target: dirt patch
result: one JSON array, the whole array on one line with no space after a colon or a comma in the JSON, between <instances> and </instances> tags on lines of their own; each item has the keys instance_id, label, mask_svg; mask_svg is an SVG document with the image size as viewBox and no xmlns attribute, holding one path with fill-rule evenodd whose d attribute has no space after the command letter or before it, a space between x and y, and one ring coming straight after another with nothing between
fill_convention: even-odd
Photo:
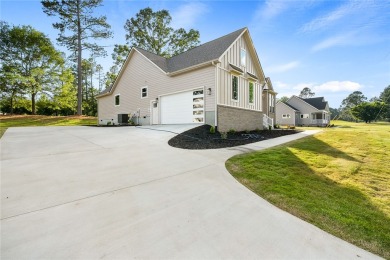
<instances>
[{"instance_id":1,"label":"dirt patch","mask_svg":"<svg viewBox=\"0 0 390 260\"><path fill-rule=\"evenodd\" d=\"M222 138L221 133L217 132L213 134L210 133L210 125L202 125L177 135L168 141L168 144L174 147L185 149L213 149L231 147L238 146L261 141L286 135L294 134L301 131L293 130L276 129L274 130L264 130L244 132L231 132L227 133L226 139Z\"/></svg>"}]
</instances>

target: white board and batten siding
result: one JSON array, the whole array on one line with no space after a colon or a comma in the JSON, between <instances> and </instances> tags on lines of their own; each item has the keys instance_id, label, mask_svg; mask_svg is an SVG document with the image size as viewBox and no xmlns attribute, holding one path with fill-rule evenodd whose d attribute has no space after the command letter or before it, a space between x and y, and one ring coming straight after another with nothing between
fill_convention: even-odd
<instances>
[{"instance_id":1,"label":"white board and batten siding","mask_svg":"<svg viewBox=\"0 0 390 260\"><path fill-rule=\"evenodd\" d=\"M98 113L99 119L104 119L113 118L116 123L117 115L122 113L131 114L135 113L140 109L140 117L149 117L151 113L151 101L155 100L159 97L159 107L161 102L161 96L166 96L169 94L177 94L181 92L188 92L191 90L212 88L211 95L204 95L205 101L204 107L205 111L215 111L215 68L212 66L205 67L197 70L171 77L167 75L136 50L134 52L127 65L124 69L123 73L115 88L111 94L98 99L99 105L99 109ZM145 98L141 98L141 89L146 86L148 87L148 96ZM115 96L120 93L120 105L115 107Z\"/></svg>"},{"instance_id":2,"label":"white board and batten siding","mask_svg":"<svg viewBox=\"0 0 390 260\"><path fill-rule=\"evenodd\" d=\"M222 105L258 111L262 111L262 94L261 83L265 81L262 71L254 65L257 61L256 54L252 52L251 48L248 48L249 37L244 34L235 41L220 59L221 62L218 67L218 78L219 86L218 99L217 103ZM236 75L238 78L238 101L232 100L232 75ZM254 82L254 103L249 103L249 82ZM229 64L235 65L245 72L241 74L237 74L230 72ZM245 66L242 67L240 57L241 49L246 50L246 57ZM246 71L256 76L259 80L252 80L247 78Z\"/></svg>"}]
</instances>

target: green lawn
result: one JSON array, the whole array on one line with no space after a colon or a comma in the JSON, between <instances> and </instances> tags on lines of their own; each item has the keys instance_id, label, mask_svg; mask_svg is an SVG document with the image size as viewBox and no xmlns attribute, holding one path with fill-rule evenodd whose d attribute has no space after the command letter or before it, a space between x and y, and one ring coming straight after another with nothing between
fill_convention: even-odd
<instances>
[{"instance_id":1,"label":"green lawn","mask_svg":"<svg viewBox=\"0 0 390 260\"><path fill-rule=\"evenodd\" d=\"M244 185L257 194L280 208L313 224L334 235L390 260L390 123L351 123L335 121L336 128L328 128L319 134L267 150L236 156L227 161L226 165L231 174Z\"/></svg>"},{"instance_id":2,"label":"green lawn","mask_svg":"<svg viewBox=\"0 0 390 260\"><path fill-rule=\"evenodd\" d=\"M73 116L43 116L37 115L33 116L29 115L15 115L13 116L0 116L0 139L3 135L8 127L14 127L37 126L65 126L86 125L97 125L97 117Z\"/></svg>"}]
</instances>

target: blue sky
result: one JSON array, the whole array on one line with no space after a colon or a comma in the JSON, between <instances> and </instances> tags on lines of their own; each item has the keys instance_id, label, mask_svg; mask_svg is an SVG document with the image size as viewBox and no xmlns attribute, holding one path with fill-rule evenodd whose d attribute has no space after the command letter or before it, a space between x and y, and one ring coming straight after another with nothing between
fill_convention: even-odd
<instances>
[{"instance_id":1,"label":"blue sky","mask_svg":"<svg viewBox=\"0 0 390 260\"><path fill-rule=\"evenodd\" d=\"M192 28L199 30L202 44L243 27L248 27L264 71L271 79L279 97L284 96L298 95L302 88L309 87L319 96L324 96L329 102L331 107L338 108L342 100L355 90L361 91L369 98L379 95L390 82L390 0L366 1L292 0L238 1L149 1L105 0L102 7L97 8L96 13L106 15L115 37L111 39L98 41L101 45L111 46L125 43L125 32L123 28L126 20L132 17L142 8L150 7L154 10L167 9L172 16L172 27L177 28L183 27L187 29ZM0 0L0 19L16 25L30 25L48 35L57 46L56 39L58 33L51 25L57 18L45 16L39 0ZM111 65L112 47L107 47L108 57L97 60L107 70ZM59 47L62 51L66 49Z\"/></svg>"}]
</instances>

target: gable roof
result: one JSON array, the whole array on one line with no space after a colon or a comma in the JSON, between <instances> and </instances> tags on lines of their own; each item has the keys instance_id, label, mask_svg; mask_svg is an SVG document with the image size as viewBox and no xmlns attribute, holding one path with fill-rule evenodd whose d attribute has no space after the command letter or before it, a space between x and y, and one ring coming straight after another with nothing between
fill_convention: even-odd
<instances>
[{"instance_id":1,"label":"gable roof","mask_svg":"<svg viewBox=\"0 0 390 260\"><path fill-rule=\"evenodd\" d=\"M134 51L137 51L164 72L168 74L177 73L183 70L189 69L193 67L200 66L205 63L212 62L219 59L235 41L240 36L249 29L245 27L226 35L193 48L187 51L174 56L170 58L163 57L137 47L132 48L115 80L113 84L100 93L95 97L99 97L109 93L114 87L132 55Z\"/></svg>"},{"instance_id":2,"label":"gable roof","mask_svg":"<svg viewBox=\"0 0 390 260\"><path fill-rule=\"evenodd\" d=\"M277 103L278 105L278 103L283 104L295 111L298 111L299 113L299 110L287 103L282 101L278 101Z\"/></svg>"},{"instance_id":3,"label":"gable roof","mask_svg":"<svg viewBox=\"0 0 390 260\"><path fill-rule=\"evenodd\" d=\"M193 48L187 51L169 58L165 58L150 52L142 49L138 47L134 47L142 54L166 73L172 73L184 69L207 62L215 60L219 58L230 46L247 28L243 28L229 34L216 39Z\"/></svg>"},{"instance_id":4,"label":"gable roof","mask_svg":"<svg viewBox=\"0 0 390 260\"><path fill-rule=\"evenodd\" d=\"M300 98L304 101L314 107L318 109L318 110L322 110L326 109L326 106L328 102L324 100L324 97L317 97L313 98Z\"/></svg>"}]
</instances>

